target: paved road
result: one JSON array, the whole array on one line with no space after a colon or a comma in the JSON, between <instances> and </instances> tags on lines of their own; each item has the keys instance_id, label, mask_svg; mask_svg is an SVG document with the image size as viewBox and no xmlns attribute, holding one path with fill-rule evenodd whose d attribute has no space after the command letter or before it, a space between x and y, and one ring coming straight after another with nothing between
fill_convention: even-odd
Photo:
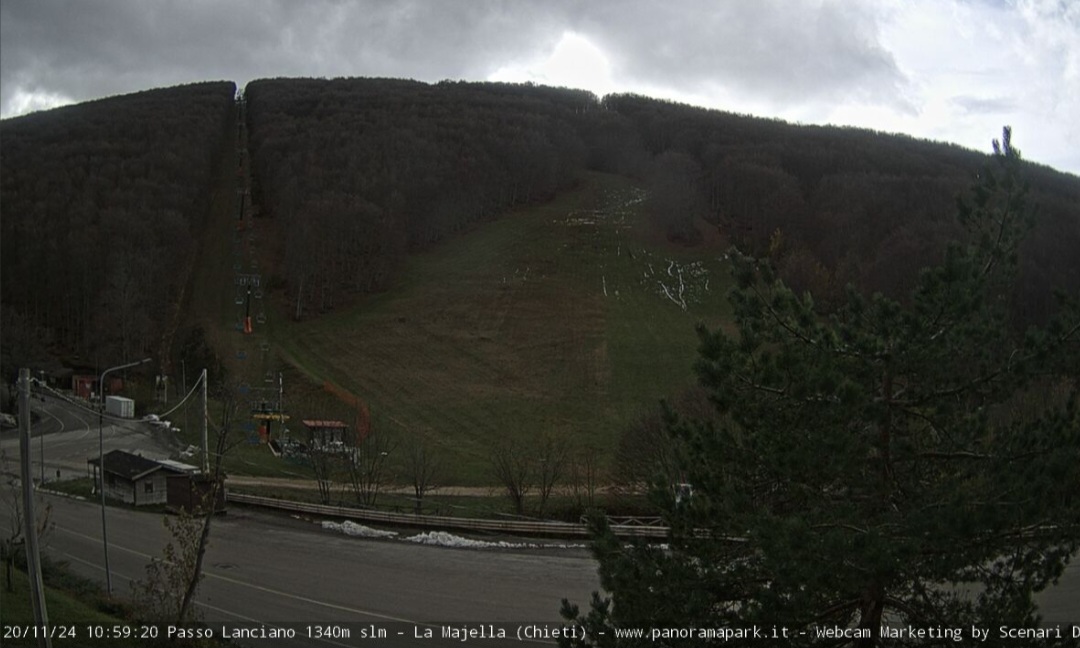
<instances>
[{"instance_id":1,"label":"paved road","mask_svg":"<svg viewBox=\"0 0 1080 648\"><path fill-rule=\"evenodd\" d=\"M468 550L414 545L406 542L351 538L321 529L312 522L235 507L214 523L198 605L205 621L225 624L344 623L352 636L348 639L259 642L255 645L418 645L412 633L432 628L438 637L440 625L499 623L513 625L536 622L557 625L559 601L564 596L584 606L598 585L594 561L581 549ZM46 552L70 562L74 570L92 578L103 579L100 510L94 503L44 496L54 507L55 528L46 539ZM158 515L123 509L109 509L110 560L115 593L128 594L131 582L142 577L150 556L159 556L167 538ZM1047 624L1075 622L1080 592L1080 565L1073 563L1059 585L1039 597ZM386 640L373 643L360 638L360 631L373 623L391 633ZM425 640L424 646L462 645L460 641ZM482 646L521 645L516 642L484 642ZM0 524L6 524L6 511L0 510Z\"/></svg>"},{"instance_id":2,"label":"paved road","mask_svg":"<svg viewBox=\"0 0 1080 648\"><path fill-rule=\"evenodd\" d=\"M299 622L336 622L349 624L351 639L312 643L307 638L290 645L416 645L413 632L433 628L437 638L442 624L559 623L559 602L563 596L584 603L598 586L595 562L581 549L474 550L424 546L398 541L358 539L323 530L311 522L235 508L214 522L211 545L206 558L206 578L200 590L199 604L204 620L223 623L252 622L271 624ZM129 593L132 580L142 578L150 556L159 556L167 539L159 515L109 508L110 563L115 593ZM56 526L47 539L47 552L71 563L73 569L92 578L103 579L100 509L92 503L49 496ZM373 622L391 633L386 641L364 643L359 631ZM462 645L460 641L435 640L423 642L425 646ZM481 643L488 646L520 645L517 641ZM290 642L265 642L259 645L286 646Z\"/></svg>"},{"instance_id":3,"label":"paved road","mask_svg":"<svg viewBox=\"0 0 1080 648\"><path fill-rule=\"evenodd\" d=\"M235 507L215 523L198 605L206 621L226 623L346 623L351 637L328 640L264 641L255 645L277 646L302 645L464 645L458 640L438 640L439 625L463 623L558 623L559 600L566 596L584 607L598 585L594 561L581 549L484 551L421 546L403 542L356 539L321 530L314 523ZM159 515L109 508L110 561L115 592L129 594L131 581L142 577L149 558L160 555L167 538ZM76 571L103 581L100 509L93 503L48 496L54 507L56 527L45 541L48 553L69 561ZM45 433L46 465L85 474L85 460L97 451L96 419L61 404L44 403L45 412L35 431ZM1057 586L1037 597L1047 623L1074 623L1080 620L1080 563L1072 563ZM168 451L168 443L140 426L119 426L106 436L108 447ZM369 642L359 635L372 622L392 633L385 641ZM0 440L10 456L17 456L17 438L7 431ZM437 638L420 643L412 633L432 629ZM520 645L515 642L482 641L479 646ZM6 528L8 511L0 509L0 528Z\"/></svg>"},{"instance_id":4,"label":"paved road","mask_svg":"<svg viewBox=\"0 0 1080 648\"><path fill-rule=\"evenodd\" d=\"M63 480L88 476L87 459L98 456L98 416L65 400L48 394L42 395L36 391L30 405L39 417L31 429L32 445L31 451L32 473L35 481L39 481L43 471L47 482L56 480L58 469ZM156 459L167 458L177 450L174 436L164 430L138 421L120 421L105 419L102 428L105 453L115 449L122 449ZM17 474L18 448L18 431L13 429L0 431L0 447L10 463L6 470ZM42 446L44 446L44 472L41 468Z\"/></svg>"}]
</instances>

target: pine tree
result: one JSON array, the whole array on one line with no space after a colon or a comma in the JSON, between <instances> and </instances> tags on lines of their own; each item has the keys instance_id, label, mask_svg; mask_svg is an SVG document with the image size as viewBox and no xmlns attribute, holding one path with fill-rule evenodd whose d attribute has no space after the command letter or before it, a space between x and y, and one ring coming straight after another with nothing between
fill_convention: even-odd
<instances>
[{"instance_id":1,"label":"pine tree","mask_svg":"<svg viewBox=\"0 0 1080 648\"><path fill-rule=\"evenodd\" d=\"M767 640L753 645L942 645L943 638L881 638L880 627L961 628L1036 627L1040 619L1032 595L1058 578L1080 545L1080 375L1080 310L1076 296L1063 296L1056 317L1043 329L1015 333L1008 317L1019 244L1032 221L1019 158L1007 127L991 161L957 211L968 236L950 247L940 265L922 272L913 295L902 301L850 291L832 313L819 313L810 295L796 296L766 263L736 255L732 296L738 335L700 329L701 347L696 370L718 413L711 421L686 420L669 410L669 426L678 441L683 471L693 486L693 498L676 503L670 484L657 483L653 492L672 530L667 547L621 543L599 519L593 546L607 598L595 594L588 613L564 600L563 616L586 629L587 637L563 645L637 646L642 640L617 639L612 628L788 628L799 640ZM818 629L865 630L866 638L818 638ZM701 636L650 643L650 645L702 645Z\"/></svg>"}]
</instances>

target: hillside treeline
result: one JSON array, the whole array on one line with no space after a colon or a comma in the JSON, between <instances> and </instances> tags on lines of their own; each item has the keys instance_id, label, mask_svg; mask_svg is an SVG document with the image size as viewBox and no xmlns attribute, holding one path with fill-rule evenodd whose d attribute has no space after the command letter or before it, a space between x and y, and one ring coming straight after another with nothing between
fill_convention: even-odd
<instances>
[{"instance_id":1,"label":"hillside treeline","mask_svg":"<svg viewBox=\"0 0 1080 648\"><path fill-rule=\"evenodd\" d=\"M329 309L349 294L387 288L405 255L519 204L545 200L572 184L586 164L587 150L579 135L581 113L598 106L595 95L582 91L507 84L445 82L433 85L411 81L376 79L341 79L333 80L260 80L246 87L255 196L263 212L280 220L283 234L281 271L297 316Z\"/></svg>"},{"instance_id":2,"label":"hillside treeline","mask_svg":"<svg viewBox=\"0 0 1080 648\"><path fill-rule=\"evenodd\" d=\"M206 217L214 175L231 115L235 86L232 82L212 82L141 92L0 121L0 186L4 371L6 377L33 358L35 346L52 350L55 355L74 354L93 367L157 354L169 322L174 318L193 255L193 242Z\"/></svg>"},{"instance_id":3,"label":"hillside treeline","mask_svg":"<svg viewBox=\"0 0 1080 648\"><path fill-rule=\"evenodd\" d=\"M390 288L406 256L519 205L544 200L575 183L586 169L631 175L648 187L648 210L659 232L684 245L697 245L712 230L749 253L772 256L789 282L827 303L849 282L868 292L905 295L920 268L936 260L946 240L956 234L955 202L988 157L950 145L855 129L795 125L629 95L596 96L584 91L515 84L358 79L253 81L245 90L255 198L264 215L276 219L280 256L272 262L297 317L333 308L351 295ZM4 372L38 345L100 365L162 351L189 271L195 237L204 222L223 148L232 146L233 83L217 82L142 92L2 121L0 184ZM1019 322L1042 321L1052 307L1051 288L1080 291L1080 179L1029 163L1025 169L1041 214L1024 247L1016 311Z\"/></svg>"},{"instance_id":4,"label":"hillside treeline","mask_svg":"<svg viewBox=\"0 0 1080 648\"><path fill-rule=\"evenodd\" d=\"M868 293L879 291L897 297L908 294L921 268L939 260L946 241L959 235L956 216L956 198L965 193L988 156L954 146L851 128L805 126L696 108L632 95L613 95L603 99L603 110L594 113L604 124L603 137L596 140L592 159L608 170L639 169L649 182L651 215L671 238L693 244L706 228L715 227L746 252L774 257L786 279L798 289L808 289L822 302L836 297L849 282ZM1080 292L1080 179L1038 165L1028 164L1024 170L1040 215L1024 246L1014 313L1020 323L1044 320L1053 307L1052 288ZM987 148L998 133L987 133ZM1022 150L1023 132L1015 136Z\"/></svg>"},{"instance_id":5,"label":"hillside treeline","mask_svg":"<svg viewBox=\"0 0 1080 648\"><path fill-rule=\"evenodd\" d=\"M296 316L331 308L348 294L387 288L405 255L521 203L543 200L574 182L583 168L635 176L649 188L648 210L659 230L671 240L694 246L710 228L748 253L773 256L785 277L799 290L810 290L825 304L848 285L898 296L908 293L920 269L939 259L946 241L957 236L956 201L988 159L986 155L954 146L852 128L801 126L630 95L610 95L601 100L587 92L528 85L364 79L308 80L282 79L252 82L247 90L257 201L284 226L282 272ZM1052 307L1052 287L1080 291L1080 180L1031 163L1026 168L1041 215L1025 246L1016 309L1019 322L1043 320Z\"/></svg>"}]
</instances>

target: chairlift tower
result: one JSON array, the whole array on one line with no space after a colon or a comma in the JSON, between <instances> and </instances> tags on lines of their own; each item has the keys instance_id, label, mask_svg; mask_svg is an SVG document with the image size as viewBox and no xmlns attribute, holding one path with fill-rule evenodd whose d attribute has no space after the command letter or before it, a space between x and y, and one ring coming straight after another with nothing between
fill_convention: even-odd
<instances>
[{"instance_id":1,"label":"chairlift tower","mask_svg":"<svg viewBox=\"0 0 1080 648\"><path fill-rule=\"evenodd\" d=\"M250 406L252 418L261 422L265 432L265 442L269 443L272 439L272 421L279 421L284 428L284 424L290 417L284 411L283 390L283 377L279 371L277 387L250 388L253 394Z\"/></svg>"}]
</instances>

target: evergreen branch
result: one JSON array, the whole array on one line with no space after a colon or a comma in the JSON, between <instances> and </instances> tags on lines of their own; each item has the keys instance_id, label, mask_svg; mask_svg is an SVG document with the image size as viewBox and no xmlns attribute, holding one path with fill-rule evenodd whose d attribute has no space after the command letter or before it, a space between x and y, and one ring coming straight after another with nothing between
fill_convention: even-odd
<instances>
[{"instance_id":1,"label":"evergreen branch","mask_svg":"<svg viewBox=\"0 0 1080 648\"><path fill-rule=\"evenodd\" d=\"M931 392L924 397L916 400L892 401L901 405L915 405L945 397L957 396L986 383L990 383L1004 374L1012 373L1012 367L1014 363L1011 355L1006 367L975 378L962 385L949 389ZM1025 364L1045 353L1068 342L1080 329L1080 321L1077 321L1073 326L1042 347L1027 354L1020 360L1020 364Z\"/></svg>"},{"instance_id":2,"label":"evergreen branch","mask_svg":"<svg viewBox=\"0 0 1080 648\"><path fill-rule=\"evenodd\" d=\"M958 451L954 452L925 452L919 453L915 456L919 458L938 459L992 459L997 457L995 455L965 451Z\"/></svg>"},{"instance_id":3,"label":"evergreen branch","mask_svg":"<svg viewBox=\"0 0 1080 648\"><path fill-rule=\"evenodd\" d=\"M804 625L812 625L834 617L845 612L850 612L856 609L860 603L860 599L856 598L836 604L831 607L824 610L812 617L810 622Z\"/></svg>"},{"instance_id":4,"label":"evergreen branch","mask_svg":"<svg viewBox=\"0 0 1080 648\"><path fill-rule=\"evenodd\" d=\"M942 556L959 555L974 549L983 549L989 546L997 546L1003 541L1018 541L1022 543L1037 540L1050 540L1063 537L1072 537L1079 525L1071 525L1061 526L1043 521L1008 530L979 534L969 542L962 544L953 543L947 547L939 549L924 549L919 552L921 556ZM982 565L972 565L972 569L984 569Z\"/></svg>"},{"instance_id":5,"label":"evergreen branch","mask_svg":"<svg viewBox=\"0 0 1080 648\"><path fill-rule=\"evenodd\" d=\"M900 412L902 413L924 421L929 427L932 432L938 437L946 435L930 416L916 409L905 407L899 407ZM890 401L890 405L894 405L898 402L895 399Z\"/></svg>"},{"instance_id":6,"label":"evergreen branch","mask_svg":"<svg viewBox=\"0 0 1080 648\"><path fill-rule=\"evenodd\" d=\"M738 373L731 374L737 379L752 389L758 391L762 391L780 396L786 396L787 390L759 384L752 380Z\"/></svg>"},{"instance_id":7,"label":"evergreen branch","mask_svg":"<svg viewBox=\"0 0 1080 648\"><path fill-rule=\"evenodd\" d=\"M910 606L904 601L895 597L886 595L883 599L884 604L901 612L909 619L914 619L918 617L918 613L914 608Z\"/></svg>"},{"instance_id":8,"label":"evergreen branch","mask_svg":"<svg viewBox=\"0 0 1080 648\"><path fill-rule=\"evenodd\" d=\"M835 523L831 524L824 524L812 525L810 529L815 530L828 529L832 528L837 529L844 529L865 535L869 533L869 529L860 528L850 524Z\"/></svg>"},{"instance_id":9,"label":"evergreen branch","mask_svg":"<svg viewBox=\"0 0 1080 648\"><path fill-rule=\"evenodd\" d=\"M996 222L998 226L998 231L996 239L990 251L989 257L986 262L980 274L980 279L986 278L996 263L997 259L996 252L1000 251L1002 242L1006 229L1006 222L1010 217L1010 207L1013 197L1011 184L1005 197L1005 210Z\"/></svg>"},{"instance_id":10,"label":"evergreen branch","mask_svg":"<svg viewBox=\"0 0 1080 648\"><path fill-rule=\"evenodd\" d=\"M799 340L807 344L816 348L820 348L819 343L803 334L788 324L763 296L756 284L752 285L753 293L759 298L760 302L776 323L794 337Z\"/></svg>"}]
</instances>

